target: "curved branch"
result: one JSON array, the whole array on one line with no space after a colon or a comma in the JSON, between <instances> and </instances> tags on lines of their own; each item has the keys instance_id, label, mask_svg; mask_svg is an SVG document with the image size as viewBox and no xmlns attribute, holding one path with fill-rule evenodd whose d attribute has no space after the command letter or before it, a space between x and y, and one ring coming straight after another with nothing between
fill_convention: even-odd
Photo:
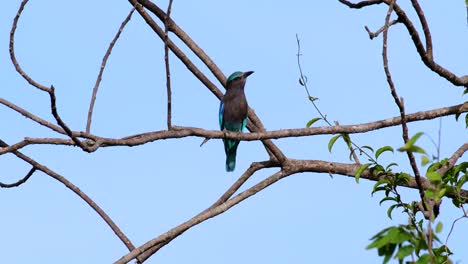
<instances>
[{"instance_id":1,"label":"curved branch","mask_svg":"<svg viewBox=\"0 0 468 264\"><path fill-rule=\"evenodd\" d=\"M91 149L90 149L85 145L76 137L68 126L63 121L59 115L57 110L56 103L56 99L54 86L51 86L51 88L49 92L50 98L52 115L53 115L57 122L71 139L73 140L73 142L83 150L87 152L91 152Z\"/></svg>"},{"instance_id":2,"label":"curved branch","mask_svg":"<svg viewBox=\"0 0 468 264\"><path fill-rule=\"evenodd\" d=\"M432 50L426 50L420 37L418 32L413 23L409 18L405 12L399 5L395 3L393 9L398 16L398 20L404 24L413 42L420 57L423 62L428 68L456 86L461 86L468 87L468 75L466 75L459 77L450 71L440 65L433 60L432 54ZM355 4L345 0L337 0L340 2L351 8L357 9L372 5L384 3L390 6L391 0L369 1L362 1ZM429 29L424 29L425 25L427 26L423 19L421 22L423 26L423 30L425 33L426 40L427 48L432 49L432 41L430 35ZM422 20L420 12L416 8L416 11Z\"/></svg>"},{"instance_id":3,"label":"curved branch","mask_svg":"<svg viewBox=\"0 0 468 264\"><path fill-rule=\"evenodd\" d=\"M432 39L429 27L425 16L424 13L417 0L411 0L413 6L416 12L421 23L425 38L426 42L426 54L429 60L433 60L433 54Z\"/></svg>"},{"instance_id":4,"label":"curved branch","mask_svg":"<svg viewBox=\"0 0 468 264\"><path fill-rule=\"evenodd\" d=\"M47 167L37 162L31 158L18 151L12 151L13 154L22 160L28 163L36 169L48 175L56 180L60 182L77 195L89 205L104 221L111 229L116 235L126 246L131 252L135 248L128 238L120 229L110 217L106 214L104 210L97 205L94 201L76 186L61 175L53 171ZM4 141L0 139L0 147L4 148L9 146Z\"/></svg>"},{"instance_id":5,"label":"curved branch","mask_svg":"<svg viewBox=\"0 0 468 264\"><path fill-rule=\"evenodd\" d=\"M9 50L11 60L16 70L28 83L37 88L41 90L46 92L50 92L50 88L40 84L32 79L27 73L23 71L16 58L14 48L14 39L18 21L23 11L26 4L27 4L28 0L23 0L21 3L16 15L14 19L12 27L10 31Z\"/></svg>"},{"instance_id":6,"label":"curved branch","mask_svg":"<svg viewBox=\"0 0 468 264\"><path fill-rule=\"evenodd\" d=\"M0 187L4 188L8 188L17 187L26 182L33 174L36 170L37 169L33 166L30 171L26 174L26 176L16 182L11 184L7 184L0 182Z\"/></svg>"}]
</instances>

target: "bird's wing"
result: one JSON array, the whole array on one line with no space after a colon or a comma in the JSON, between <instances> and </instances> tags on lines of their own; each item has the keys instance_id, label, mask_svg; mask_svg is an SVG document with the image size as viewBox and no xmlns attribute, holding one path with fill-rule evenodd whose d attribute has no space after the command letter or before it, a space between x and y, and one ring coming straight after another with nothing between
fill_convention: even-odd
<instances>
[{"instance_id":1,"label":"bird's wing","mask_svg":"<svg viewBox=\"0 0 468 264\"><path fill-rule=\"evenodd\" d=\"M220 130L223 130L224 128L224 105L223 101L220 102L219 115L219 120Z\"/></svg>"},{"instance_id":2,"label":"bird's wing","mask_svg":"<svg viewBox=\"0 0 468 264\"><path fill-rule=\"evenodd\" d=\"M241 131L243 132L245 130L247 123L247 118L245 118L242 123Z\"/></svg>"}]
</instances>

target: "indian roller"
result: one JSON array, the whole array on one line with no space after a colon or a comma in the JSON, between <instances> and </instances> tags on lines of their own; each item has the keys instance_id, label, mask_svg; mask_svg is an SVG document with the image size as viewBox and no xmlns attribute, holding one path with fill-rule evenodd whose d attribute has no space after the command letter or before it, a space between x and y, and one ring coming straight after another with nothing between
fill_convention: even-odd
<instances>
[{"instance_id":1,"label":"indian roller","mask_svg":"<svg viewBox=\"0 0 468 264\"><path fill-rule=\"evenodd\" d=\"M219 115L219 119L220 129L235 132L242 132L245 128L247 124L247 119L248 105L244 91L244 87L246 82L246 78L254 72L252 71L243 72L237 71L229 76L226 82L226 92L220 104ZM236 154L238 146L240 142L239 140L231 139L223 139L224 147L226 155L226 171L230 172L234 171L236 162Z\"/></svg>"}]
</instances>

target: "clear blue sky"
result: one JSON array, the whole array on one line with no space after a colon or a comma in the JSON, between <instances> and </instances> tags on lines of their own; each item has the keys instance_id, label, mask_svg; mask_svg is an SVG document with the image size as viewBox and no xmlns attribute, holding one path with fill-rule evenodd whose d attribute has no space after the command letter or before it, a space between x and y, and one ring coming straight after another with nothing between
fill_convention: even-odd
<instances>
[{"instance_id":1,"label":"clear blue sky","mask_svg":"<svg viewBox=\"0 0 468 264\"><path fill-rule=\"evenodd\" d=\"M328 118L344 124L362 123L397 116L398 112L389 91L381 63L381 38L370 41L363 25L377 30L383 23L387 7L382 6L359 10L351 10L335 1L238 1L231 3L220 1L175 1L172 15L175 21L204 49L227 75L236 70L255 70L245 87L248 100L268 130L304 127L307 121L317 115L298 82L296 32L301 38L303 67L313 95L319 98L318 105ZM364 249L373 235L384 227L405 223L406 219L395 210L393 222L386 217L387 204L379 206L380 196L371 197L373 182L362 180L359 185L351 178L323 174L305 173L288 177L216 218L209 220L186 232L150 259L147 263L348 263L381 263L377 252ZM212 140L200 148L201 138L160 141L137 147L103 148L92 154L86 154L77 148L56 146L29 146L22 151L69 179L98 203L126 233L135 245L139 245L195 215L215 201L252 162L266 159L267 155L259 142L241 142L235 174L224 172L224 151L220 140ZM32 1L26 7L17 29L16 54L25 71L43 85L55 85L60 114L73 130L84 130L91 93L104 52L130 8L128 1ZM18 188L0 190L2 234L0 240L0 263L111 263L126 253L126 249L103 221L79 198L47 175L36 173L27 183ZM162 43L136 13L123 33L108 62L96 103L92 132L101 136L118 137L165 128L166 91ZM404 97L408 113L462 103L462 89L453 86L425 68L421 62L403 25L392 27L389 37L390 66L400 95ZM464 1L421 1L432 29L436 61L458 74L466 74L468 34ZM218 101L175 57L171 57L174 124L218 130ZM9 30L20 1L2 1L0 12L0 96L52 122L48 96L27 84L14 70L8 55ZM275 141L289 157L350 162L343 142L338 142L331 154L327 151L328 135ZM0 137L9 143L20 141L24 137L54 137L58 136L0 105L1 130ZM447 157L468 138L463 122L456 123L450 117L442 119L441 157ZM377 148L384 145L401 146L400 126L352 137L356 143ZM452 260L468 263L467 241L468 223L465 219L457 224L448 244L456 254ZM0 182L12 182L25 174L30 168L10 155L0 157ZM439 120L410 124L410 135L422 131L428 133L419 142L430 153L436 152L428 136L437 139ZM462 213L445 200L440 218L445 224L441 239L445 240L451 222ZM385 153L382 162L398 161L402 170L409 170L405 155ZM248 187L272 173L273 169L257 174L247 183ZM415 190L403 191L406 201L418 198Z\"/></svg>"}]
</instances>

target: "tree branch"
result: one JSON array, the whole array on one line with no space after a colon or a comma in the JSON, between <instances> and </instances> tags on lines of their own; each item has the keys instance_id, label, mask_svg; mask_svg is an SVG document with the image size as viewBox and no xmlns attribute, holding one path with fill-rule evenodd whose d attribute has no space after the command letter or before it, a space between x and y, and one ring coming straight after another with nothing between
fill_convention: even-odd
<instances>
[{"instance_id":1,"label":"tree branch","mask_svg":"<svg viewBox=\"0 0 468 264\"><path fill-rule=\"evenodd\" d=\"M102 60L101 66L94 86L91 100L89 108L88 113L86 128L86 133L90 133L91 124L92 120L92 116L95 102L99 86L101 82L103 73L106 66L107 61L111 53L114 46L121 34L123 30L126 25L130 20L135 10L134 6L130 11L129 13L122 23L113 39L109 45L109 46Z\"/></svg>"},{"instance_id":2,"label":"tree branch","mask_svg":"<svg viewBox=\"0 0 468 264\"><path fill-rule=\"evenodd\" d=\"M36 170L37 169L33 166L30 171L26 174L26 176L16 182L11 184L7 184L0 182L0 187L4 188L8 188L17 187L26 182L33 174Z\"/></svg>"},{"instance_id":3,"label":"tree branch","mask_svg":"<svg viewBox=\"0 0 468 264\"><path fill-rule=\"evenodd\" d=\"M23 11L26 4L27 4L28 0L23 0L21 3L16 15L14 19L12 27L10 31L9 50L11 60L16 70L28 83L37 88L41 90L46 92L50 92L50 88L40 84L32 79L27 73L23 71L16 58L14 48L14 39L18 21Z\"/></svg>"},{"instance_id":4,"label":"tree branch","mask_svg":"<svg viewBox=\"0 0 468 264\"><path fill-rule=\"evenodd\" d=\"M433 60L432 54L432 50L427 51L423 45L420 36L413 23L409 18L404 11L396 2L393 6L393 9L398 16L398 20L404 24L412 40L421 59L426 66L431 70L448 81L456 86L461 86L468 87L468 75L466 75L459 77L450 71L438 64ZM358 9L368 6L373 5L384 3L388 5L393 1L391 0L369 1L362 1L355 4L345 0L337 0L340 2L351 8ZM426 39L427 48L432 49L432 41L430 35L428 27L425 33ZM425 31L424 24L428 24L423 22L425 18L421 22L423 25L423 31ZM417 15L419 16L424 13L420 13ZM422 12L422 10L419 6L420 11Z\"/></svg>"},{"instance_id":5,"label":"tree branch","mask_svg":"<svg viewBox=\"0 0 468 264\"><path fill-rule=\"evenodd\" d=\"M135 248L131 242L120 229L110 217L88 196L76 186L69 181L64 177L45 166L37 162L31 158L18 151L12 151L12 153L20 159L33 166L34 170L38 170L48 175L54 179L60 182L77 195L89 205L104 221L112 230L116 235L126 246L131 252ZM0 147L4 148L9 146L7 143L0 139Z\"/></svg>"},{"instance_id":6,"label":"tree branch","mask_svg":"<svg viewBox=\"0 0 468 264\"><path fill-rule=\"evenodd\" d=\"M240 202L252 196L278 181L288 176L305 172L328 173L338 174L353 177L360 166L353 164L348 164L333 162L314 160L302 160L288 159L282 169L282 170L274 174L235 196L218 205L210 207L187 221L175 227L163 234L145 243L121 258L114 263L119 264L127 263L138 256L143 261L165 245L192 227L201 223L213 217L225 212ZM370 170L366 170L361 174L361 178L377 181L390 175L383 175L375 176ZM401 186L418 189L414 178L412 178L407 182ZM422 183L425 189L432 187L426 179L422 179ZM461 196L468 198L468 191L462 189ZM251 165L250 169L255 165Z\"/></svg>"},{"instance_id":7,"label":"tree branch","mask_svg":"<svg viewBox=\"0 0 468 264\"><path fill-rule=\"evenodd\" d=\"M394 84L392 78L389 68L388 63L387 50L388 26L383 32L383 41L382 54L384 69L386 76L388 84L395 102L399 109L402 122L401 121L402 131L402 135L405 145L409 141L408 130L406 118L403 98L399 98ZM421 177L415 159L413 152L409 150L406 151L411 166L413 171L415 175L416 182L418 186L419 193L424 211L428 210L426 203L424 191L422 184ZM387 14L385 20L385 25L389 25L390 17L392 12L394 8L395 0L392 0L389 6Z\"/></svg>"},{"instance_id":8,"label":"tree branch","mask_svg":"<svg viewBox=\"0 0 468 264\"><path fill-rule=\"evenodd\" d=\"M172 125L171 121L172 117L172 104L171 81L170 69L169 60L169 54L168 41L169 23L171 10L173 1L171 0L170 0L168 6L167 11L167 15L164 20L164 24L165 28L164 33L164 57L166 73L166 79L167 101L167 129L171 131Z\"/></svg>"},{"instance_id":9,"label":"tree branch","mask_svg":"<svg viewBox=\"0 0 468 264\"><path fill-rule=\"evenodd\" d=\"M167 43L169 47L172 51L200 81L216 96L220 99L222 98L223 94L188 58L171 40L168 40ZM146 12L140 4L135 0L128 0L132 5L136 7L137 10L147 23L159 37L163 40L164 38L164 32L156 23ZM256 115L252 108L249 107L248 114L248 119L251 121L247 124L247 128L251 131L255 132L260 131L265 131L265 129L259 118ZM286 159L284 155L278 147L270 140L261 141L267 149L268 153L274 156L280 163ZM216 65L212 63L206 66L214 68ZM192 50L196 47L192 46L188 48L191 48ZM223 85L225 82L225 77L224 76ZM174 22L172 20L171 24Z\"/></svg>"},{"instance_id":10,"label":"tree branch","mask_svg":"<svg viewBox=\"0 0 468 264\"><path fill-rule=\"evenodd\" d=\"M272 131L245 133L239 133L215 130L208 130L192 127L173 127L173 130L165 130L149 132L125 137L118 139L101 137L81 132L73 132L72 134L77 137L81 137L89 139L84 141L89 151L96 151L99 147L122 146L127 146L132 147L159 140L179 138L194 136L213 139L214 138L220 139L224 138L235 139L245 141L251 141L269 139L275 139L316 135L336 134L345 133L350 134L363 133L393 126L401 125L401 116L372 122L352 125L315 127L296 129L285 129ZM443 116L451 115L468 112L468 103L419 112L406 115L406 122L412 122L434 119ZM0 148L0 155L17 150L29 145L38 144L75 145L74 141L68 139L58 138L32 138L28 137L21 141L8 147Z\"/></svg>"},{"instance_id":11,"label":"tree branch","mask_svg":"<svg viewBox=\"0 0 468 264\"><path fill-rule=\"evenodd\" d=\"M447 171L454 167L457 161L460 157L464 155L464 153L468 151L468 143L464 143L463 145L458 148L443 166L439 169L437 171L440 175L444 175Z\"/></svg>"}]
</instances>

